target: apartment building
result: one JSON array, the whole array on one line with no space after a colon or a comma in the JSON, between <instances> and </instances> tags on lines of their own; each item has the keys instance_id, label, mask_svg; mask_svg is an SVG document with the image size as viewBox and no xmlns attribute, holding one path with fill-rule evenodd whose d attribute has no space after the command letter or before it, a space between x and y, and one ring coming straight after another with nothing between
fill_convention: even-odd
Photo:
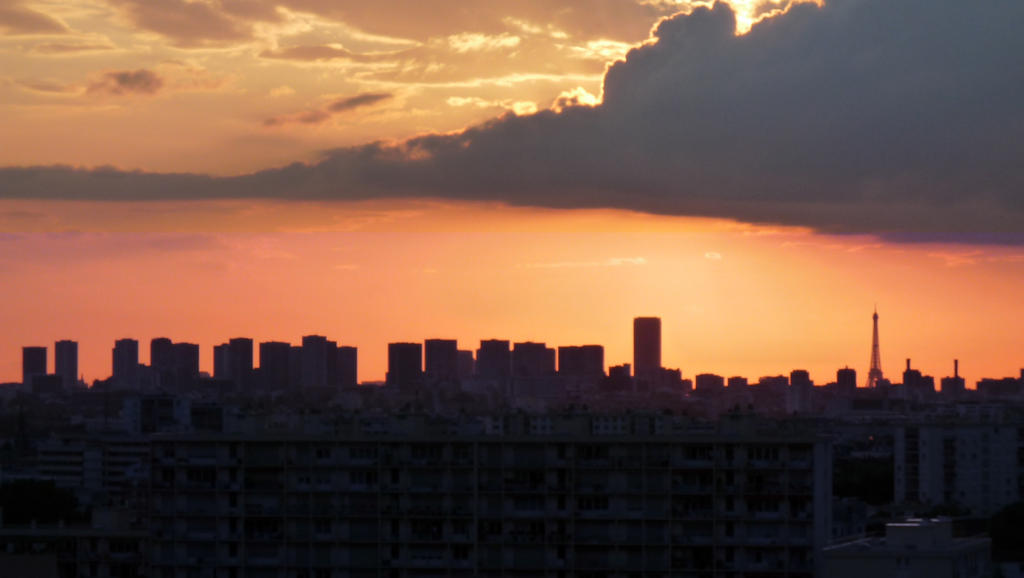
<instances>
[{"instance_id":1,"label":"apartment building","mask_svg":"<svg viewBox=\"0 0 1024 578\"><path fill-rule=\"evenodd\" d=\"M1024 456L1024 436L1020 435L1024 429L1001 421L944 420L936 422L925 422L897 427L894 436L894 498L897 503L918 503L926 505L959 505L976 515L989 516L1005 506L1019 500L1022 493L1019 456Z\"/></svg>"},{"instance_id":2,"label":"apartment building","mask_svg":"<svg viewBox=\"0 0 1024 578\"><path fill-rule=\"evenodd\" d=\"M638 417L639 428L595 417L564 419L544 417L544 424L506 424L500 435L442 435L428 430L398 434L353 432L327 437L168 435L154 437L151 468L152 575L158 578L298 578L472 576L633 577L810 577L830 531L831 475L829 441L786 425L724 420L717 426L653 427Z\"/></svg>"}]
</instances>

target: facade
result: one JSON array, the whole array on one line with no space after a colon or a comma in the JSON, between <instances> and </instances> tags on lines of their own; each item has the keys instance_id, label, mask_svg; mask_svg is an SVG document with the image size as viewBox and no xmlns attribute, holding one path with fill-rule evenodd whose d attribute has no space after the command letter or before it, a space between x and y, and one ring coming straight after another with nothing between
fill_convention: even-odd
<instances>
[{"instance_id":1,"label":"facade","mask_svg":"<svg viewBox=\"0 0 1024 578\"><path fill-rule=\"evenodd\" d=\"M867 576L895 576L907 578L986 578L993 575L991 568L991 544L988 538L953 538L950 520L910 519L905 522L886 524L886 537L863 539L829 547L823 551L824 576L831 578L861 578Z\"/></svg>"},{"instance_id":2,"label":"facade","mask_svg":"<svg viewBox=\"0 0 1024 578\"><path fill-rule=\"evenodd\" d=\"M337 349L337 361L338 381L337 385L343 388L355 388L358 384L358 351L356 347L350 346L339 346Z\"/></svg>"},{"instance_id":3,"label":"facade","mask_svg":"<svg viewBox=\"0 0 1024 578\"><path fill-rule=\"evenodd\" d=\"M517 378L534 378L555 376L556 372L556 350L547 347L545 343L531 342L520 342L512 345L512 377Z\"/></svg>"},{"instance_id":4,"label":"facade","mask_svg":"<svg viewBox=\"0 0 1024 578\"><path fill-rule=\"evenodd\" d=\"M500 420L502 435L438 435L432 431L294 438L159 436L153 441L150 525L154 531L152 575L158 577L192 576L201 571L210 577L473 576L775 576L810 577L814 574L815 551L826 542L830 529L830 445L813 435L744 427L671 431L655 418L620 417L614 424L593 424L591 418L519 417L529 425Z\"/></svg>"},{"instance_id":5,"label":"facade","mask_svg":"<svg viewBox=\"0 0 1024 578\"><path fill-rule=\"evenodd\" d=\"M996 423L966 422L951 421L946 423L932 423L912 424L896 428L894 435L894 499L896 503L917 503L925 505L957 505L965 508L975 515L990 516L1003 507L1020 499L1022 489L1019 484L1018 455L1024 447L1017 427Z\"/></svg>"}]
</instances>

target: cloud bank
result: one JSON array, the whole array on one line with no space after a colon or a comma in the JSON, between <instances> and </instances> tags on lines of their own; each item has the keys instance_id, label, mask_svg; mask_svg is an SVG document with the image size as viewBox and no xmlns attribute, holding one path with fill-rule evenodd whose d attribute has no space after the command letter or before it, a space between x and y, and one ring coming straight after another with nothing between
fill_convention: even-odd
<instances>
[{"instance_id":1,"label":"cloud bank","mask_svg":"<svg viewBox=\"0 0 1024 578\"><path fill-rule=\"evenodd\" d=\"M420 136L398 144L378 143L330 151L319 164L301 164L230 178L45 167L0 169L0 197L128 199L255 197L326 199L429 196L551 207L612 207L667 214L726 217L745 221L803 225L834 232L853 231L889 234L1016 233L1024 230L1024 152L1024 69L1018 61L1024 52L1024 3L996 0L831 0L825 8L803 4L736 37L734 12L725 3L662 21L652 40L607 70L601 106L570 106L526 116L509 115L455 134Z\"/></svg>"}]
</instances>

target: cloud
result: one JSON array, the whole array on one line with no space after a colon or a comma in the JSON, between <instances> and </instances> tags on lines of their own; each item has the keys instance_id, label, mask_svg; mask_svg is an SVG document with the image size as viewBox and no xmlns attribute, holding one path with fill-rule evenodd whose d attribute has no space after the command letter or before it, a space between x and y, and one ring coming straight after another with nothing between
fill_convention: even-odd
<instances>
[{"instance_id":1,"label":"cloud","mask_svg":"<svg viewBox=\"0 0 1024 578\"><path fill-rule=\"evenodd\" d=\"M393 95L389 93L364 93L355 96L339 99L333 102L327 106L327 110L332 113L344 112L379 103L393 98Z\"/></svg>"},{"instance_id":2,"label":"cloud","mask_svg":"<svg viewBox=\"0 0 1024 578\"><path fill-rule=\"evenodd\" d=\"M103 93L115 95L138 94L145 94L149 95L157 93L164 85L163 79L155 72L145 69L139 69L132 71L114 71L105 73L102 77L89 85L87 89L87 93Z\"/></svg>"},{"instance_id":3,"label":"cloud","mask_svg":"<svg viewBox=\"0 0 1024 578\"><path fill-rule=\"evenodd\" d=\"M113 50L115 47L109 43L95 43L83 42L81 43L42 43L32 47L32 52L41 55L45 55L60 56Z\"/></svg>"},{"instance_id":4,"label":"cloud","mask_svg":"<svg viewBox=\"0 0 1024 578\"><path fill-rule=\"evenodd\" d=\"M15 35L48 34L62 34L68 32L68 28L59 20L43 13L29 8L16 1L0 1L0 34Z\"/></svg>"},{"instance_id":5,"label":"cloud","mask_svg":"<svg viewBox=\"0 0 1024 578\"><path fill-rule=\"evenodd\" d=\"M723 3L662 21L648 42L608 69L599 106L579 106L572 102L528 116L507 115L457 133L424 135L397 144L376 143L333 150L316 164L297 164L238 177L217 179L198 175L151 175L63 168L12 168L0 172L0 196L135 198L271 197L337 199L423 196L496 201L544 207L611 207L665 214L724 217L750 222L801 225L823 231L880 233L895 238L973 233L1020 240L1024 219L1024 110L1018 102L1024 91L1024 70L1017 61L1024 52L1024 3L983 0L968 3L945 0L831 0L826 7L799 5L737 37L735 13Z\"/></svg>"},{"instance_id":6,"label":"cloud","mask_svg":"<svg viewBox=\"0 0 1024 578\"><path fill-rule=\"evenodd\" d=\"M505 33L498 35L489 35L478 33L462 33L448 36L447 41L449 47L454 51L458 53L462 53L484 51L492 51L514 48L520 45L521 38L515 35Z\"/></svg>"},{"instance_id":7,"label":"cloud","mask_svg":"<svg viewBox=\"0 0 1024 578\"><path fill-rule=\"evenodd\" d=\"M269 127L292 123L309 124L320 124L337 114L343 113L377 104L392 99L394 95L390 93L364 93L353 96L337 99L322 108L306 111L290 115L272 117L264 120L263 125Z\"/></svg>"}]
</instances>

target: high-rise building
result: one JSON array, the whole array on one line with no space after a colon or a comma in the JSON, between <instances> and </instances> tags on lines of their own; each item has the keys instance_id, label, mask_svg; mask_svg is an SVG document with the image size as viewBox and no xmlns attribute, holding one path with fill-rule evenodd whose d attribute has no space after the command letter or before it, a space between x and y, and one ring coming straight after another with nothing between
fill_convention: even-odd
<instances>
[{"instance_id":1,"label":"high-rise building","mask_svg":"<svg viewBox=\"0 0 1024 578\"><path fill-rule=\"evenodd\" d=\"M837 371L837 387L839 392L845 395L849 395L855 392L857 387L856 374L855 370L847 367Z\"/></svg>"},{"instance_id":2,"label":"high-rise building","mask_svg":"<svg viewBox=\"0 0 1024 578\"><path fill-rule=\"evenodd\" d=\"M548 348L545 343L528 342L513 343L512 358L512 376L518 378L525 378L548 377L556 374L556 351L552 348Z\"/></svg>"},{"instance_id":3,"label":"high-rise building","mask_svg":"<svg viewBox=\"0 0 1024 578\"><path fill-rule=\"evenodd\" d=\"M236 387L244 389L250 384L254 363L254 353L253 340L250 338L234 338L229 340L230 377L235 383Z\"/></svg>"},{"instance_id":4,"label":"high-rise building","mask_svg":"<svg viewBox=\"0 0 1024 578\"><path fill-rule=\"evenodd\" d=\"M558 372L559 376L599 380L605 376L604 367L604 351L601 345L584 345L582 346L562 346L558 348Z\"/></svg>"},{"instance_id":5,"label":"high-rise building","mask_svg":"<svg viewBox=\"0 0 1024 578\"><path fill-rule=\"evenodd\" d=\"M31 386L33 377L47 374L47 348L39 346L28 346L23 348L22 363L22 383L26 386Z\"/></svg>"},{"instance_id":6,"label":"high-rise building","mask_svg":"<svg viewBox=\"0 0 1024 578\"><path fill-rule=\"evenodd\" d=\"M338 379L337 385L343 388L355 388L358 384L358 352L356 347L350 346L338 346L336 357L337 357Z\"/></svg>"},{"instance_id":7,"label":"high-rise building","mask_svg":"<svg viewBox=\"0 0 1024 578\"><path fill-rule=\"evenodd\" d=\"M511 358L510 341L493 339L491 340L482 340L477 351L475 373L478 377L486 379L508 379L511 375Z\"/></svg>"},{"instance_id":8,"label":"high-rise building","mask_svg":"<svg viewBox=\"0 0 1024 578\"><path fill-rule=\"evenodd\" d=\"M458 346L456 340L442 339L427 339L425 343L425 378L429 383L452 382L458 378Z\"/></svg>"},{"instance_id":9,"label":"high-rise building","mask_svg":"<svg viewBox=\"0 0 1024 578\"><path fill-rule=\"evenodd\" d=\"M128 338L116 340L112 353L112 375L113 379L119 386L124 387L132 388L138 385L139 345L137 340Z\"/></svg>"},{"instance_id":10,"label":"high-rise building","mask_svg":"<svg viewBox=\"0 0 1024 578\"><path fill-rule=\"evenodd\" d=\"M181 342L173 344L173 353L175 361L175 366L179 383L190 382L199 377L200 357L200 348L198 344Z\"/></svg>"},{"instance_id":11,"label":"high-rise building","mask_svg":"<svg viewBox=\"0 0 1024 578\"><path fill-rule=\"evenodd\" d=\"M291 344L283 342L264 342L259 344L259 363L262 385L269 390L276 391L287 389L289 383L289 361Z\"/></svg>"},{"instance_id":12,"label":"high-rise building","mask_svg":"<svg viewBox=\"0 0 1024 578\"><path fill-rule=\"evenodd\" d=\"M643 379L652 379L657 376L661 367L661 319L656 317L639 317L634 319L633 331L634 335L634 359L633 368L635 377Z\"/></svg>"},{"instance_id":13,"label":"high-rise building","mask_svg":"<svg viewBox=\"0 0 1024 578\"><path fill-rule=\"evenodd\" d=\"M423 347L421 343L389 343L388 348L388 369L386 377L386 384L401 389L406 389L418 387L422 383Z\"/></svg>"},{"instance_id":14,"label":"high-rise building","mask_svg":"<svg viewBox=\"0 0 1024 578\"><path fill-rule=\"evenodd\" d=\"M214 346L213 350L214 368L214 378L220 380L226 380L230 378L230 348L229 344L226 343Z\"/></svg>"},{"instance_id":15,"label":"high-rise building","mask_svg":"<svg viewBox=\"0 0 1024 578\"><path fill-rule=\"evenodd\" d=\"M55 372L61 379L63 388L68 388L77 383L79 377L78 370L78 343L71 340L63 340L55 342Z\"/></svg>"},{"instance_id":16,"label":"high-rise building","mask_svg":"<svg viewBox=\"0 0 1024 578\"><path fill-rule=\"evenodd\" d=\"M469 379L475 374L475 361L473 353L471 350L458 350L458 376L460 380Z\"/></svg>"},{"instance_id":17,"label":"high-rise building","mask_svg":"<svg viewBox=\"0 0 1024 578\"><path fill-rule=\"evenodd\" d=\"M329 343L326 337L317 335L310 335L302 337L302 379L301 386L306 387L326 387L328 380L328 354L336 356L336 345L333 346L334 351L330 351Z\"/></svg>"},{"instance_id":18,"label":"high-rise building","mask_svg":"<svg viewBox=\"0 0 1024 578\"><path fill-rule=\"evenodd\" d=\"M176 384L176 362L174 351L173 343L171 339L162 337L152 339L150 345L150 366L158 377L160 385L166 388L173 388Z\"/></svg>"}]
</instances>

